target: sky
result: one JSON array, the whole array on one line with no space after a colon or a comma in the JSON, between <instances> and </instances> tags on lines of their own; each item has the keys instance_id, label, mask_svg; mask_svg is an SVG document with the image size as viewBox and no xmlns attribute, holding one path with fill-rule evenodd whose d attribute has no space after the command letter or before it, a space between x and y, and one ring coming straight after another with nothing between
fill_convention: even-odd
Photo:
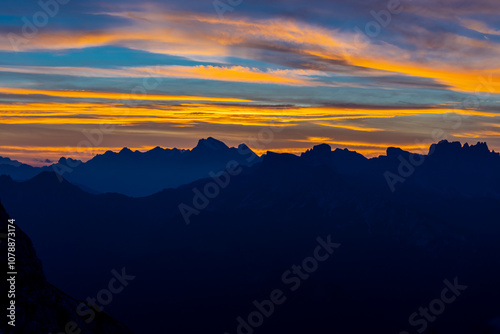
<instances>
[{"instance_id":1,"label":"sky","mask_svg":"<svg viewBox=\"0 0 500 334\"><path fill-rule=\"evenodd\" d=\"M45 165L63 156L87 160L96 154L127 147L143 151L156 147L193 148L200 138L214 137L231 146L246 143L260 155L267 151L299 153L319 143L355 150L367 156L383 155L387 146L396 146L410 151L426 153L429 145L442 139L473 143L486 141L491 149L500 151L500 7L497 0L307 0L195 0L189 1L3 0L0 15L0 155L35 165Z\"/></svg>"}]
</instances>

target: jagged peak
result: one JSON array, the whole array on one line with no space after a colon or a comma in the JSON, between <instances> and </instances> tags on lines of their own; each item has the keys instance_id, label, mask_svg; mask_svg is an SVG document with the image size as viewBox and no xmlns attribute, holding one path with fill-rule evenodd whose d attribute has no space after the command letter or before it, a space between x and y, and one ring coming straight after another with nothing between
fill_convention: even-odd
<instances>
[{"instance_id":1,"label":"jagged peak","mask_svg":"<svg viewBox=\"0 0 500 334\"><path fill-rule=\"evenodd\" d=\"M149 152L161 152L165 150L166 149L161 148L163 147L157 146L156 147L148 151L147 150L147 154Z\"/></svg>"},{"instance_id":2,"label":"jagged peak","mask_svg":"<svg viewBox=\"0 0 500 334\"><path fill-rule=\"evenodd\" d=\"M81 163L82 161L77 159L62 157L58 160L58 162L56 163L61 164L67 164L68 162L71 163Z\"/></svg>"},{"instance_id":3,"label":"jagged peak","mask_svg":"<svg viewBox=\"0 0 500 334\"><path fill-rule=\"evenodd\" d=\"M119 153L122 154L127 154L132 153L134 152L127 147L125 147L121 149Z\"/></svg>"},{"instance_id":4,"label":"jagged peak","mask_svg":"<svg viewBox=\"0 0 500 334\"><path fill-rule=\"evenodd\" d=\"M481 152L481 151L486 152L490 152L489 148L486 142L478 142L474 145L469 146L469 149L474 151ZM466 145L468 145L467 142Z\"/></svg>"},{"instance_id":5,"label":"jagged peak","mask_svg":"<svg viewBox=\"0 0 500 334\"><path fill-rule=\"evenodd\" d=\"M324 144L315 145L312 149L309 149L305 152L300 155L302 157L329 157L332 151L332 149L330 145L326 144L322 143Z\"/></svg>"},{"instance_id":6,"label":"jagged peak","mask_svg":"<svg viewBox=\"0 0 500 334\"><path fill-rule=\"evenodd\" d=\"M386 153L387 157L397 157L401 155L405 155L410 154L410 153L398 147L389 147L386 149Z\"/></svg>"},{"instance_id":7,"label":"jagged peak","mask_svg":"<svg viewBox=\"0 0 500 334\"><path fill-rule=\"evenodd\" d=\"M14 166L18 166L22 165L22 163L16 160L11 159L7 157L1 157L0 155L0 164L5 164Z\"/></svg>"},{"instance_id":8,"label":"jagged peak","mask_svg":"<svg viewBox=\"0 0 500 334\"><path fill-rule=\"evenodd\" d=\"M318 145L313 146L312 151L317 152L328 153L332 151L331 145L323 143Z\"/></svg>"},{"instance_id":9,"label":"jagged peak","mask_svg":"<svg viewBox=\"0 0 500 334\"><path fill-rule=\"evenodd\" d=\"M241 144L239 144L237 148L237 152L242 155L246 155L244 156L250 155L254 157L255 158L259 158L259 157L250 147L243 143ZM249 158L248 156L247 159Z\"/></svg>"},{"instance_id":10,"label":"jagged peak","mask_svg":"<svg viewBox=\"0 0 500 334\"><path fill-rule=\"evenodd\" d=\"M469 145L467 142L463 145L458 141L449 142L448 140L442 140L436 144L432 144L429 149L429 155L451 154L466 153L483 154L487 154L491 153L486 142L478 142L474 145Z\"/></svg>"},{"instance_id":11,"label":"jagged peak","mask_svg":"<svg viewBox=\"0 0 500 334\"><path fill-rule=\"evenodd\" d=\"M230 149L229 148L224 142L223 142L216 139L212 137L208 137L208 138L199 140L197 145L194 149L194 150L199 149L204 149L208 148L212 150Z\"/></svg>"},{"instance_id":12,"label":"jagged peak","mask_svg":"<svg viewBox=\"0 0 500 334\"><path fill-rule=\"evenodd\" d=\"M243 150L247 151L245 150L250 150L250 148L244 143L238 145L238 150Z\"/></svg>"}]
</instances>

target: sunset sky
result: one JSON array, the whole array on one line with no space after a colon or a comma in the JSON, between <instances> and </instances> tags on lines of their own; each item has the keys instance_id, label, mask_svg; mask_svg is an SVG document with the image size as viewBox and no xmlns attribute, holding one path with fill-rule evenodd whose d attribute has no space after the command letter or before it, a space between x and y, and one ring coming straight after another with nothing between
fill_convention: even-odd
<instances>
[{"instance_id":1,"label":"sunset sky","mask_svg":"<svg viewBox=\"0 0 500 334\"><path fill-rule=\"evenodd\" d=\"M38 166L63 156L87 159L95 154L124 147L146 150L156 146L186 148L195 146L199 138L214 137L234 146L244 142L257 151L301 152L322 141L337 147L353 149L370 157L382 154L389 145L415 151L441 139L475 142L486 141L493 150L500 151L500 8L497 0L398 0L382 1L354 0L289 0L271 1L255 0L151 1L43 0L39 3L33 0L5 0L0 13L0 154Z\"/></svg>"}]
</instances>

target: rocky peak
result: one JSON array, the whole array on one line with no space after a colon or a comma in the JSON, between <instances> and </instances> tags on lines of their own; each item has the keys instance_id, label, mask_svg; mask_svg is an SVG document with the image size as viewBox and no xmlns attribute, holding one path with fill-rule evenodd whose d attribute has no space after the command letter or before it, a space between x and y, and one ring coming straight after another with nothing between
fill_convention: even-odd
<instances>
[{"instance_id":1,"label":"rocky peak","mask_svg":"<svg viewBox=\"0 0 500 334\"><path fill-rule=\"evenodd\" d=\"M192 150L208 150L206 149L213 150L220 150L229 149L229 147L224 143L212 137L208 137L207 139L201 139L199 140L197 146Z\"/></svg>"}]
</instances>

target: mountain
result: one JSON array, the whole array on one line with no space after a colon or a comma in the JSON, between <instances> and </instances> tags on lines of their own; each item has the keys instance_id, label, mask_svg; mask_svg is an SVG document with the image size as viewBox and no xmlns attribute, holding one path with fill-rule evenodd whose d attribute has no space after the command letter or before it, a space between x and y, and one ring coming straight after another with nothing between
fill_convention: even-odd
<instances>
[{"instance_id":1,"label":"mountain","mask_svg":"<svg viewBox=\"0 0 500 334\"><path fill-rule=\"evenodd\" d=\"M219 174L145 197L133 198L118 194L91 194L51 173L43 173L28 181L18 182L7 176L0 177L0 199L32 238L45 264L47 275L56 285L80 299L100 289L111 268L123 268L136 278L106 310L137 333L167 332L190 333L200 332L211 333L303 333L417 332L425 324L428 333L498 333L499 306L495 299L500 295L500 246L498 166L500 157L480 144L472 146L441 142L431 147L428 155L417 155L390 147L385 156L369 159L349 150L331 150L328 145L318 145L300 156L267 152L260 161L250 166L234 166ZM463 291L432 322L418 313L419 308L435 304L448 284L459 285ZM311 257L328 254L317 250L319 245L331 255L323 261L313 261ZM409 322L409 317L415 312L419 327ZM387 173L392 173L398 182L388 183ZM271 315L258 317L258 309ZM201 151L212 149L201 142ZM271 307L267 300L280 300ZM276 297L278 289L286 299ZM298 271L297 264L308 271Z\"/></svg>"},{"instance_id":2,"label":"mountain","mask_svg":"<svg viewBox=\"0 0 500 334\"><path fill-rule=\"evenodd\" d=\"M16 160L12 160L9 158L4 157L0 157L0 175L9 175L13 176L17 180L22 181L27 180L31 178L40 173L40 169L20 162Z\"/></svg>"},{"instance_id":3,"label":"mountain","mask_svg":"<svg viewBox=\"0 0 500 334\"><path fill-rule=\"evenodd\" d=\"M26 165L17 167L0 163L0 175L8 175L19 181L24 181L42 172L56 172L72 183L91 193L104 193L113 192L135 197L147 196L167 188L173 188L199 179L208 177L211 172L216 173L223 170L233 161L241 165L248 166L257 162L261 159L245 145L241 144L238 148L230 148L224 143L213 138L200 139L197 146L191 150L165 149L158 147L146 152L133 151L125 147L118 153L110 151L95 157L84 163L77 160L62 158L57 163L47 167L37 168Z\"/></svg>"},{"instance_id":4,"label":"mountain","mask_svg":"<svg viewBox=\"0 0 500 334\"><path fill-rule=\"evenodd\" d=\"M210 137L199 140L198 145L191 150L165 149L158 147L146 152L132 151L126 147L117 153L109 151L90 160L85 163L68 158L61 158L58 163L48 167L36 168L5 158L0 160L0 175L8 175L18 181L25 181L42 172L56 172L72 183L91 194L108 193L114 192L134 197L148 196L167 188L174 188L222 171L233 161L242 166L251 166L263 160L242 143L238 148L230 148L222 142ZM499 153L489 151L486 142L473 145L442 141L430 146L428 154L416 154L393 147L389 147L385 156L368 159L356 152L338 148L334 150L327 144L318 145L301 155L302 161L314 165L323 164L343 175L350 175L368 182L385 182L389 189L394 191L406 184L432 189L445 193L461 192L468 196L482 195L499 197L500 193L496 190L500 184L500 176L496 171L500 168Z\"/></svg>"},{"instance_id":5,"label":"mountain","mask_svg":"<svg viewBox=\"0 0 500 334\"><path fill-rule=\"evenodd\" d=\"M0 157L0 165L10 165L18 167L19 166L23 164L16 160L12 160L9 158Z\"/></svg>"},{"instance_id":6,"label":"mountain","mask_svg":"<svg viewBox=\"0 0 500 334\"><path fill-rule=\"evenodd\" d=\"M463 146L458 142L442 141L430 146L428 155L414 155L406 153L392 155L391 159L397 159L399 163L397 169L393 167L387 169L397 180L393 180L394 190L404 184L426 189L450 195L460 195L471 198L482 197L500 198L500 157L499 153L489 150L486 143L479 143L469 146L466 142Z\"/></svg>"},{"instance_id":7,"label":"mountain","mask_svg":"<svg viewBox=\"0 0 500 334\"><path fill-rule=\"evenodd\" d=\"M37 256L30 239L17 225L15 231L15 263L17 275L15 275L15 298L7 300L6 295L2 300L3 310L7 309L9 300L15 300L16 311L15 326L7 325L6 321L11 321L11 318L2 317L1 326L2 333L49 333L54 332L58 333L62 330L81 331L88 333L133 333L123 325L105 313L101 313L92 321L86 321L90 318L84 318L77 314L78 307L84 303L73 299L49 283L45 277L40 260ZM0 203L0 234L7 237L9 217ZM3 255L7 254L8 243L5 237L2 237L0 247ZM2 256L2 268L7 268L6 256ZM2 282L2 291L8 291L5 278Z\"/></svg>"}]
</instances>

